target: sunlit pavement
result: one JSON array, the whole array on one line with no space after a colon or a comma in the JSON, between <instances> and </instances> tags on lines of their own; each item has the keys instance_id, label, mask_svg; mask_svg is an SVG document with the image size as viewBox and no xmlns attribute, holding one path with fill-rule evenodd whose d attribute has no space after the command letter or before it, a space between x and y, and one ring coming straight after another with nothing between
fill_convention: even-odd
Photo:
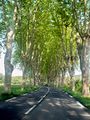
<instances>
[{"instance_id":1,"label":"sunlit pavement","mask_svg":"<svg viewBox=\"0 0 90 120\"><path fill-rule=\"evenodd\" d=\"M61 91L59 91L55 89L50 88L50 90L48 94L44 100L38 104L37 104L39 100L42 98L47 91L47 88L45 87L36 92L31 94L27 94L17 98L11 100L7 102L1 102L0 105L0 120L90 120L90 115L85 111L83 106L79 104L77 104L79 103L67 94ZM37 106L29 112L26 112L30 109L36 104L38 105ZM25 114L26 113L28 114Z\"/></svg>"},{"instance_id":2,"label":"sunlit pavement","mask_svg":"<svg viewBox=\"0 0 90 120\"><path fill-rule=\"evenodd\" d=\"M24 120L90 120L90 116L86 111L85 113L84 107L79 104L77 104L79 103L67 94L61 91L56 90L52 89L51 88L50 92L44 101L36 108L29 114L27 116L26 115Z\"/></svg>"},{"instance_id":3,"label":"sunlit pavement","mask_svg":"<svg viewBox=\"0 0 90 120\"><path fill-rule=\"evenodd\" d=\"M26 112L35 105L39 103L37 102L46 94L48 90L47 87L44 87L39 90L35 92L29 94L25 94L19 97L8 100L5 102L0 102L0 120L22 120L25 115Z\"/></svg>"}]
</instances>

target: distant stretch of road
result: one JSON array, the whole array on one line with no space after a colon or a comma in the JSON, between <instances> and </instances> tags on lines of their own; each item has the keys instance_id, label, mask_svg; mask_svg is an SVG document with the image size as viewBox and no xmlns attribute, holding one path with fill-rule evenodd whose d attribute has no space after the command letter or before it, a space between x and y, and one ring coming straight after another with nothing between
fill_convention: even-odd
<instances>
[{"instance_id":1,"label":"distant stretch of road","mask_svg":"<svg viewBox=\"0 0 90 120\"><path fill-rule=\"evenodd\" d=\"M42 87L41 89L33 93L29 94L25 94L22 96L15 98L12 99L5 102L1 102L0 105L0 120L90 120L90 116L89 112L87 113L84 107L71 96L64 92L53 88Z\"/></svg>"}]
</instances>

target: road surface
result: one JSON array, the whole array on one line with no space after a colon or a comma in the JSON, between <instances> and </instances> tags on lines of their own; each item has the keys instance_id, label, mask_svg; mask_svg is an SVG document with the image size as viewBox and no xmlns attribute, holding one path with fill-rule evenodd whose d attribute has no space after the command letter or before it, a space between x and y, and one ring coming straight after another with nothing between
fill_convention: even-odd
<instances>
[{"instance_id":1,"label":"road surface","mask_svg":"<svg viewBox=\"0 0 90 120\"><path fill-rule=\"evenodd\" d=\"M43 88L42 88L38 91L34 93L29 94L21 96L22 97L15 98L9 101L5 102L1 102L0 105L0 120L90 120L90 114L85 111L85 108L69 95L68 94L63 92L56 89L50 88L49 90L45 87ZM44 97L42 102L40 100L47 92L47 91L49 92L45 98ZM37 105L33 110L32 108L34 107L32 106L36 105L37 103ZM41 102L38 105L38 101L39 101ZM30 110L32 109L32 111Z\"/></svg>"}]
</instances>

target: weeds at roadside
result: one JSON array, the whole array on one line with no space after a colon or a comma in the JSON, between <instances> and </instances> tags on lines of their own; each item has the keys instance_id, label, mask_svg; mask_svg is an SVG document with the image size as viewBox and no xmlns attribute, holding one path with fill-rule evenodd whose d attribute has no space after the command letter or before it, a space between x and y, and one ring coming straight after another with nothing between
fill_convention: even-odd
<instances>
[{"instance_id":1,"label":"weeds at roadside","mask_svg":"<svg viewBox=\"0 0 90 120\"><path fill-rule=\"evenodd\" d=\"M22 87L19 85L12 85L11 89L11 93L5 93L1 92L3 91L3 86L0 86L0 101L3 101L9 99L13 97L16 97L26 93L29 93L34 92L34 91L39 89L39 86L26 86L22 91Z\"/></svg>"}]
</instances>

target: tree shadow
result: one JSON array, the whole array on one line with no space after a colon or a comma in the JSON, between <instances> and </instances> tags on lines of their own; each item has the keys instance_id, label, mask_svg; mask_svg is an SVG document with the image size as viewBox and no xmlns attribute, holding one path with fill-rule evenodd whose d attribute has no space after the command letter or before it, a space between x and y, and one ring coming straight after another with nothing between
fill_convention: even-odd
<instances>
[{"instance_id":1,"label":"tree shadow","mask_svg":"<svg viewBox=\"0 0 90 120\"><path fill-rule=\"evenodd\" d=\"M59 91L60 92L53 90L52 90L43 102L35 109L34 108L34 112L33 110L30 115L27 115L27 119L25 120L29 119L30 120L90 120L90 115L87 114L84 109L80 107L77 103L75 99L69 97L69 95Z\"/></svg>"},{"instance_id":2,"label":"tree shadow","mask_svg":"<svg viewBox=\"0 0 90 120\"><path fill-rule=\"evenodd\" d=\"M4 106L2 107L0 107L0 120L21 120L20 116L19 116L17 108L14 106L12 107L8 106L10 107Z\"/></svg>"}]
</instances>

